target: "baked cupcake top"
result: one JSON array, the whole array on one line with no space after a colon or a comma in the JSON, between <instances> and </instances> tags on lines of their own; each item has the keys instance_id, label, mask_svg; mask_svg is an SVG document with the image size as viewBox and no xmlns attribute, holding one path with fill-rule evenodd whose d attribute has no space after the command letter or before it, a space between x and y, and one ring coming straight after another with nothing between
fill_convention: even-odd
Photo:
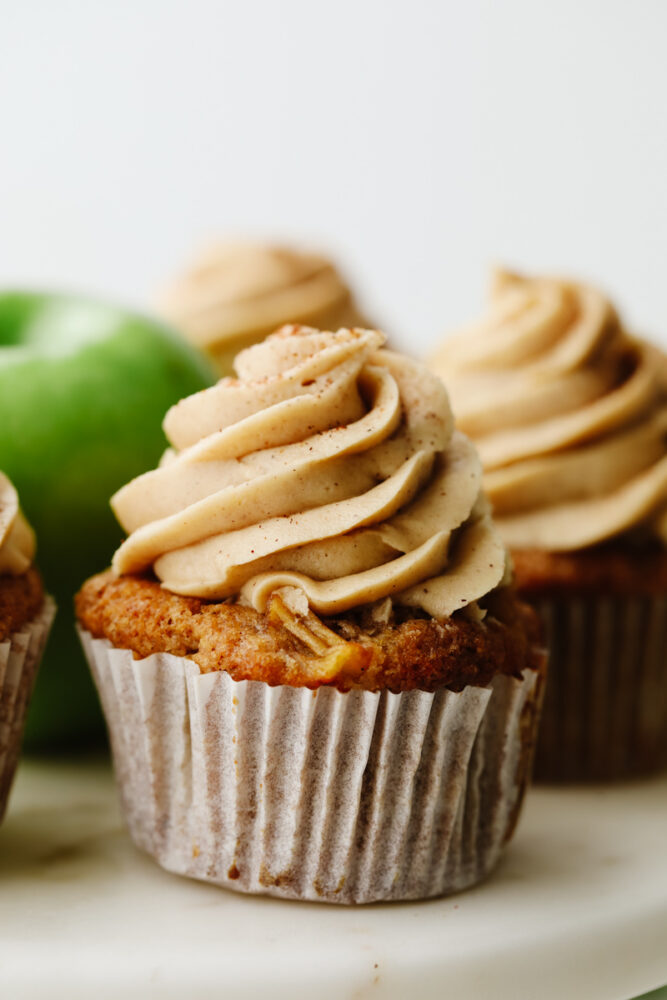
<instances>
[{"instance_id":1,"label":"baked cupcake top","mask_svg":"<svg viewBox=\"0 0 667 1000\"><path fill-rule=\"evenodd\" d=\"M177 594L217 600L228 598L264 611L273 593L280 592L296 609L330 615L389 600L441 619L467 607L476 615L476 603L505 581L505 548L493 527L481 489L481 468L473 446L454 426L446 391L439 378L414 361L381 349L385 337L377 331L356 329L327 332L289 325L236 358L237 378L224 378L215 386L182 400L168 412L163 425L171 445L158 468L132 481L114 496L111 506L129 536L113 557L116 574L138 573L151 568L166 588Z\"/></svg>"},{"instance_id":2,"label":"baked cupcake top","mask_svg":"<svg viewBox=\"0 0 667 1000\"><path fill-rule=\"evenodd\" d=\"M176 281L163 299L163 313L177 328L182 329L193 342L217 357L220 362L230 366L234 356L244 347L263 338L287 322L297 322L330 329L358 324L362 321L349 289L333 265L322 256L277 246L242 243L220 245L210 250Z\"/></svg>"},{"instance_id":3,"label":"baked cupcake top","mask_svg":"<svg viewBox=\"0 0 667 1000\"><path fill-rule=\"evenodd\" d=\"M35 534L20 510L17 492L8 478L0 471L0 574L17 575L26 573L32 565L35 554Z\"/></svg>"},{"instance_id":4,"label":"baked cupcake top","mask_svg":"<svg viewBox=\"0 0 667 1000\"><path fill-rule=\"evenodd\" d=\"M667 540L667 382L664 356L658 349L627 334L610 302L598 290L569 281L543 278L528 279L501 271L495 277L489 310L481 321L448 339L433 360L433 368L446 380L459 426L475 440L485 471L484 483L502 538L514 549L580 550L616 537Z\"/></svg>"}]
</instances>

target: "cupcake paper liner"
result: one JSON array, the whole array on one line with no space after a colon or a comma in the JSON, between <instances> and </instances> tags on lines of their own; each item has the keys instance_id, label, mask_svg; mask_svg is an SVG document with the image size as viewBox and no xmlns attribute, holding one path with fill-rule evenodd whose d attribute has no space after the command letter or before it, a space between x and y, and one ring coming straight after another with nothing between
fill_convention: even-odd
<instances>
[{"instance_id":1,"label":"cupcake paper liner","mask_svg":"<svg viewBox=\"0 0 667 1000\"><path fill-rule=\"evenodd\" d=\"M4 814L18 759L26 714L37 671L56 610L54 601L47 596L38 615L0 644L0 821Z\"/></svg>"},{"instance_id":2,"label":"cupcake paper liner","mask_svg":"<svg viewBox=\"0 0 667 1000\"><path fill-rule=\"evenodd\" d=\"M667 595L651 597L583 597L547 599L532 602L545 622L550 650L550 666L535 767L535 779L544 781L611 780L648 772L667 766Z\"/></svg>"},{"instance_id":3,"label":"cupcake paper liner","mask_svg":"<svg viewBox=\"0 0 667 1000\"><path fill-rule=\"evenodd\" d=\"M257 681L234 681L225 671L202 674L194 661L168 654L155 654L137 661L132 652L80 633L96 681L107 720L123 811L133 839L166 869L240 891L292 898L347 903L423 898L458 891L489 874L514 827L530 770L541 691L541 674L527 670L520 680L499 675L488 688L467 686L461 693L412 691L399 694L273 686Z\"/></svg>"}]
</instances>

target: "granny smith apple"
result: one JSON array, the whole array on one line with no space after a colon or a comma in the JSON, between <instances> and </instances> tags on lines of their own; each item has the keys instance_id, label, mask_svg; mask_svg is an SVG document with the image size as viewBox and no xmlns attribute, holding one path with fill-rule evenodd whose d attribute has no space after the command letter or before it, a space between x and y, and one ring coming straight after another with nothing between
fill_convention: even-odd
<instances>
[{"instance_id":1,"label":"granny smith apple","mask_svg":"<svg viewBox=\"0 0 667 1000\"><path fill-rule=\"evenodd\" d=\"M15 484L24 511L37 533L39 565L47 588L56 598L60 610L37 682L28 720L27 743L34 749L81 744L101 737L104 726L94 690L74 629L72 597L86 577L107 567L122 535L108 505L111 494L134 476L154 467L166 444L160 424L168 407L184 396L212 384L216 375L202 355L160 322L102 302L74 296L10 291L0 294L0 467Z\"/></svg>"}]
</instances>

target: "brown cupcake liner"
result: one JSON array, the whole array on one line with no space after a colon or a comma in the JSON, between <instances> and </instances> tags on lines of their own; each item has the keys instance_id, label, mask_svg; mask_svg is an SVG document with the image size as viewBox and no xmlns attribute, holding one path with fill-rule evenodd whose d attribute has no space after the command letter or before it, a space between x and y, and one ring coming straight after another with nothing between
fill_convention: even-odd
<instances>
[{"instance_id":1,"label":"brown cupcake liner","mask_svg":"<svg viewBox=\"0 0 667 1000\"><path fill-rule=\"evenodd\" d=\"M56 610L54 601L48 595L36 617L24 625L4 642L0 643L0 821L4 814L18 761L26 714L37 671Z\"/></svg>"},{"instance_id":2,"label":"brown cupcake liner","mask_svg":"<svg viewBox=\"0 0 667 1000\"><path fill-rule=\"evenodd\" d=\"M458 891L484 878L494 867L514 826L530 771L542 685L540 673L527 670L520 680L499 675L489 687L467 687L461 693L412 691L399 694L271 686L259 681L233 681L226 672L202 673L193 661L165 653L141 659L83 631L80 635L96 681L107 720L123 810L133 839L166 869L240 891L298 899L350 903L423 898Z\"/></svg>"},{"instance_id":3,"label":"brown cupcake liner","mask_svg":"<svg viewBox=\"0 0 667 1000\"><path fill-rule=\"evenodd\" d=\"M546 627L550 656L549 675L538 742L535 770L535 780L551 781L610 780L646 773L667 766L667 595L627 597L593 595L532 600Z\"/></svg>"}]
</instances>

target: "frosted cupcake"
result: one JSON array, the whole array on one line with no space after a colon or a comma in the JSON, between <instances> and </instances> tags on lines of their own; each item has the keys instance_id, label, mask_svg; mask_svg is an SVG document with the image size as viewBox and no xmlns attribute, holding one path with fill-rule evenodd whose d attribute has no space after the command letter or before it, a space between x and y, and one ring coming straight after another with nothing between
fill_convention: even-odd
<instances>
[{"instance_id":1,"label":"frosted cupcake","mask_svg":"<svg viewBox=\"0 0 667 1000\"><path fill-rule=\"evenodd\" d=\"M19 755L26 713L38 666L55 612L55 604L44 593L40 576L34 565L35 543L34 534L21 512L16 491L7 477L0 472L0 821L4 815Z\"/></svg>"},{"instance_id":2,"label":"frosted cupcake","mask_svg":"<svg viewBox=\"0 0 667 1000\"><path fill-rule=\"evenodd\" d=\"M490 310L480 322L447 340L433 362L450 389L457 422L475 441L485 469L484 483L502 536L513 552L518 590L540 609L549 629L551 666L535 774L546 779L613 778L654 769L667 763L667 396L662 353L628 334L608 300L597 290L568 281L522 278L502 272L496 276Z\"/></svg>"},{"instance_id":3,"label":"frosted cupcake","mask_svg":"<svg viewBox=\"0 0 667 1000\"><path fill-rule=\"evenodd\" d=\"M113 570L88 580L76 600L83 639L107 718L125 814L134 839L167 869L244 891L346 903L432 897L471 885L490 873L514 827L530 771L544 669L534 613L507 588L506 556L481 493L481 467L469 441L455 430L443 384L415 362L380 349L384 338L375 331L341 330L335 334L289 326L236 358L237 377L185 399L168 413L163 426L172 445L159 468L128 484L113 499L113 509L129 536L114 556Z\"/></svg>"},{"instance_id":4,"label":"frosted cupcake","mask_svg":"<svg viewBox=\"0 0 667 1000\"><path fill-rule=\"evenodd\" d=\"M169 289L163 299L161 310L166 318L195 344L213 357L223 374L230 374L235 354L253 343L260 341L286 323L301 323L320 328L332 329L363 324L363 320L349 288L332 263L320 255L289 248L258 243L230 243L215 247L204 254Z\"/></svg>"}]
</instances>

